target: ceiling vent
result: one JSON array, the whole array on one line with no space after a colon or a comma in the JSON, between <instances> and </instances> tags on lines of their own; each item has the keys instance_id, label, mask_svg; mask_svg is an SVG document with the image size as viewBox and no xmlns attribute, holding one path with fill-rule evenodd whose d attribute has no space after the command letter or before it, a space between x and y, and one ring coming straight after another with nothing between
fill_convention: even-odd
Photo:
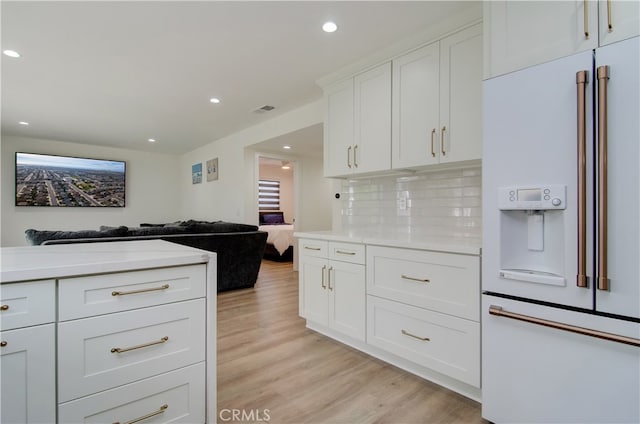
<instances>
[{"instance_id":1,"label":"ceiling vent","mask_svg":"<svg viewBox=\"0 0 640 424\"><path fill-rule=\"evenodd\" d=\"M253 111L256 113L262 113L269 112L275 109L275 107L270 105L265 105Z\"/></svg>"}]
</instances>

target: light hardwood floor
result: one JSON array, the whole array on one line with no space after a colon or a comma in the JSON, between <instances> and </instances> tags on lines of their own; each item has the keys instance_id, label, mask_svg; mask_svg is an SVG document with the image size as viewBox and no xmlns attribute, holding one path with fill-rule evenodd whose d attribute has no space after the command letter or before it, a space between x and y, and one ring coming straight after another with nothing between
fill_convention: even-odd
<instances>
[{"instance_id":1,"label":"light hardwood floor","mask_svg":"<svg viewBox=\"0 0 640 424\"><path fill-rule=\"evenodd\" d=\"M306 328L304 320L298 316L298 273L293 271L291 264L263 261L256 288L225 292L218 294L218 399L218 423L258 422L331 424L336 423L414 423L419 424L442 423L487 423L480 416L480 407L478 403L369 356Z\"/></svg>"}]
</instances>

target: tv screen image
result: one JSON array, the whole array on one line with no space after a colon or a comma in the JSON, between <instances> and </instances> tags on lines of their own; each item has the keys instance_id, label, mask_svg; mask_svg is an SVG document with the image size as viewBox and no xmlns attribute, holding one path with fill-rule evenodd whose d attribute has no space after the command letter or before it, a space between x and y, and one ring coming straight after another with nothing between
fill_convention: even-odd
<instances>
[{"instance_id":1,"label":"tv screen image","mask_svg":"<svg viewBox=\"0 0 640 424\"><path fill-rule=\"evenodd\" d=\"M16 163L15 206L101 207L125 207L125 173L126 163L122 161L93 159L17 152L16 157Z\"/></svg>"}]
</instances>

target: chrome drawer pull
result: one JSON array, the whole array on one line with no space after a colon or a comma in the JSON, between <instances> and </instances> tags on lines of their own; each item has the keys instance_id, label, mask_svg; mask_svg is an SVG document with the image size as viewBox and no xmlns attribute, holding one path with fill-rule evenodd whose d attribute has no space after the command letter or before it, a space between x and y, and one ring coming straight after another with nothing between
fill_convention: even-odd
<instances>
[{"instance_id":1,"label":"chrome drawer pull","mask_svg":"<svg viewBox=\"0 0 640 424\"><path fill-rule=\"evenodd\" d=\"M402 334L416 339L422 341L430 341L430 339L429 338L417 336L410 333L403 329L401 331Z\"/></svg>"},{"instance_id":2,"label":"chrome drawer pull","mask_svg":"<svg viewBox=\"0 0 640 424\"><path fill-rule=\"evenodd\" d=\"M9 310L10 306L5 304L6 305L1 305L0 307L0 311L4 311Z\"/></svg>"},{"instance_id":3,"label":"chrome drawer pull","mask_svg":"<svg viewBox=\"0 0 640 424\"><path fill-rule=\"evenodd\" d=\"M428 279L423 279L411 277L403 274L402 273L401 278L404 279L420 282L428 283L431 281Z\"/></svg>"},{"instance_id":4,"label":"chrome drawer pull","mask_svg":"<svg viewBox=\"0 0 640 424\"><path fill-rule=\"evenodd\" d=\"M308 250L319 251L322 249L318 247L314 247L304 246L304 248Z\"/></svg>"},{"instance_id":5,"label":"chrome drawer pull","mask_svg":"<svg viewBox=\"0 0 640 424\"><path fill-rule=\"evenodd\" d=\"M8 341L1 341L0 343L0 347L6 347L8 343L6 342Z\"/></svg>"},{"instance_id":6,"label":"chrome drawer pull","mask_svg":"<svg viewBox=\"0 0 640 424\"><path fill-rule=\"evenodd\" d=\"M169 340L169 336L164 336L166 337L163 337L158 341L146 343L126 348L113 348L111 349L111 353L121 353L129 351L147 347L155 345L162 344Z\"/></svg>"},{"instance_id":7,"label":"chrome drawer pull","mask_svg":"<svg viewBox=\"0 0 640 424\"><path fill-rule=\"evenodd\" d=\"M356 255L356 252L349 252L340 250L336 250L337 255L338 254L351 255Z\"/></svg>"},{"instance_id":8,"label":"chrome drawer pull","mask_svg":"<svg viewBox=\"0 0 640 424\"><path fill-rule=\"evenodd\" d=\"M142 293L154 291L159 291L168 289L170 287L169 284L165 284L160 287L153 288L143 289L128 291L114 291L112 292L112 296L122 296L126 295Z\"/></svg>"},{"instance_id":9,"label":"chrome drawer pull","mask_svg":"<svg viewBox=\"0 0 640 424\"><path fill-rule=\"evenodd\" d=\"M125 422L124 424L133 424L147 419L160 414L164 412L168 409L168 404L164 404L158 410L145 415L130 421ZM119 421L117 422L112 423L114 424L121 424Z\"/></svg>"}]
</instances>

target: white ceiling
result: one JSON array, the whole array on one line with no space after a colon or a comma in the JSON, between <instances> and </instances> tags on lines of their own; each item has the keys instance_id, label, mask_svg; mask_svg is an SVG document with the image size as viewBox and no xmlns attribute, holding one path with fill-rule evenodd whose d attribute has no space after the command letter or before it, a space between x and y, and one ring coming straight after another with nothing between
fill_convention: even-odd
<instances>
[{"instance_id":1,"label":"white ceiling","mask_svg":"<svg viewBox=\"0 0 640 424\"><path fill-rule=\"evenodd\" d=\"M468 7L471 3L452 1L331 2L219 1L60 2L1 1L2 49L15 49L23 56L14 60L2 55L2 133L32 137L167 153L184 153L320 98L321 92L316 80L424 30L449 15ZM313 137L312 151L319 152L318 128L311 128L288 143ZM334 34L323 33L319 27L329 18L340 26ZM273 112L255 113L256 109L266 104L276 106ZM282 145L282 140L269 140L265 148ZM213 95L223 100L217 106L208 101ZM30 126L20 126L18 121L28 121ZM156 143L148 143L147 138L156 138Z\"/></svg>"}]
</instances>

